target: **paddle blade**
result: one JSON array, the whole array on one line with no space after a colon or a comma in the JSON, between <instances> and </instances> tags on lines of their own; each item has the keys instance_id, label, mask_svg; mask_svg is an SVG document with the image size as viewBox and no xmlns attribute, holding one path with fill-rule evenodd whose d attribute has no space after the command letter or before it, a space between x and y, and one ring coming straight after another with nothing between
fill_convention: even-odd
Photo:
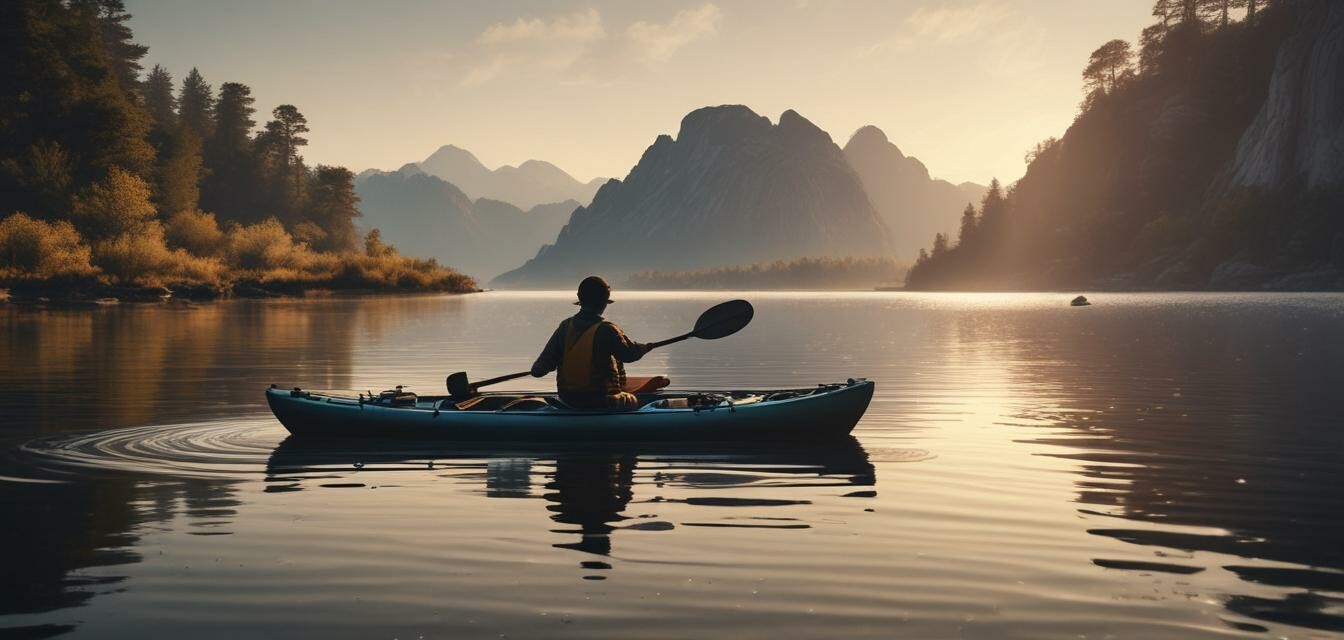
<instances>
[{"instance_id":1,"label":"paddle blade","mask_svg":"<svg viewBox=\"0 0 1344 640\"><path fill-rule=\"evenodd\" d=\"M446 385L450 395L456 398L470 397L473 392L466 372L457 372L448 376L446 380Z\"/></svg>"},{"instance_id":2,"label":"paddle blade","mask_svg":"<svg viewBox=\"0 0 1344 640\"><path fill-rule=\"evenodd\" d=\"M749 324L754 315L754 309L748 301L739 299L721 303L705 311L698 319L692 332L696 338L708 340L718 339L734 334Z\"/></svg>"}]
</instances>

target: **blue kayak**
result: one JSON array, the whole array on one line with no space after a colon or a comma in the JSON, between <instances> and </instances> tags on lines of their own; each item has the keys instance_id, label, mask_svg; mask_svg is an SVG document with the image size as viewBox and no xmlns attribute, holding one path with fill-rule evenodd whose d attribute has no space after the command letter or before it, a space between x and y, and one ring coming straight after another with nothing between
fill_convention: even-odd
<instances>
[{"instance_id":1,"label":"blue kayak","mask_svg":"<svg viewBox=\"0 0 1344 640\"><path fill-rule=\"evenodd\" d=\"M295 436L364 437L489 442L603 441L616 442L659 441L804 441L842 438L848 434L864 414L873 394L875 384L865 379L851 379L843 383L823 384L811 388L758 391L661 391L639 395L638 410L615 412L579 409L566 406L552 393L502 392L485 393L461 402L446 396L419 396L399 390L370 395L272 387L265 392L268 404L279 421Z\"/></svg>"}]
</instances>

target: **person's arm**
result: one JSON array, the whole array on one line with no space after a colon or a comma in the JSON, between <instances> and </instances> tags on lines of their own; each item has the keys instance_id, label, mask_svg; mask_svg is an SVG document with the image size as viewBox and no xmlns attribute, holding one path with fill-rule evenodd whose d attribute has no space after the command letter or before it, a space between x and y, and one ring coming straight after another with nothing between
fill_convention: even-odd
<instances>
[{"instance_id":1,"label":"person's arm","mask_svg":"<svg viewBox=\"0 0 1344 640\"><path fill-rule=\"evenodd\" d=\"M645 343L639 343L629 339L621 330L612 323L606 322L601 333L604 349L620 362L625 363L632 363L641 359L650 349L649 345Z\"/></svg>"},{"instance_id":2,"label":"person's arm","mask_svg":"<svg viewBox=\"0 0 1344 640\"><path fill-rule=\"evenodd\" d=\"M555 331L546 344L543 350L531 368L531 375L535 377L543 377L558 368L563 355L563 344L564 340L563 331L565 326L563 322Z\"/></svg>"}]
</instances>

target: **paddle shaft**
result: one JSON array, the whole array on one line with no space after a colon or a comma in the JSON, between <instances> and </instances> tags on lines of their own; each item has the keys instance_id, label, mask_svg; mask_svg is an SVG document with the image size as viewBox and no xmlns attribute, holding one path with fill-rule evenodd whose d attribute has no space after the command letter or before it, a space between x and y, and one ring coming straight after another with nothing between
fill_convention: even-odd
<instances>
[{"instance_id":1,"label":"paddle shaft","mask_svg":"<svg viewBox=\"0 0 1344 640\"><path fill-rule=\"evenodd\" d=\"M650 349L658 348L686 340L695 336L695 332L690 332L673 338L651 343L648 345Z\"/></svg>"},{"instance_id":2,"label":"paddle shaft","mask_svg":"<svg viewBox=\"0 0 1344 640\"><path fill-rule=\"evenodd\" d=\"M736 332L748 323L753 315L749 303L743 300L736 300L717 305L704 313L696 323L696 328L690 332L668 339L648 344L649 350L669 345L695 337L707 339L717 339ZM451 392L455 387L466 395L473 394L482 387L530 375L530 371L524 371L485 380L467 385L466 372L460 372L449 376L448 383ZM726 329L720 332L711 330L715 328ZM724 317L725 311L731 315ZM715 318L716 311L719 317ZM735 326L730 323L739 323Z\"/></svg>"},{"instance_id":3,"label":"paddle shaft","mask_svg":"<svg viewBox=\"0 0 1344 640\"><path fill-rule=\"evenodd\" d=\"M531 375L530 371L525 371L505 375L476 382L471 383L470 387L473 392L482 387L520 378ZM665 340L652 343L648 345L651 350L655 348L662 347L694 337L694 332L685 334Z\"/></svg>"},{"instance_id":4,"label":"paddle shaft","mask_svg":"<svg viewBox=\"0 0 1344 640\"><path fill-rule=\"evenodd\" d=\"M470 385L473 391L480 387L485 386L520 378L530 375L530 371L525 371L523 372L513 373L473 383Z\"/></svg>"}]
</instances>

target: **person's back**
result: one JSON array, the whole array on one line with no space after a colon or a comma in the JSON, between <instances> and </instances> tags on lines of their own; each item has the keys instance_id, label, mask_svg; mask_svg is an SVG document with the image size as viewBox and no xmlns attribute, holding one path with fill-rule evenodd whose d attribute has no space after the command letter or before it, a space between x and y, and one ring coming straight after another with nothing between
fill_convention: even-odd
<instances>
[{"instance_id":1,"label":"person's back","mask_svg":"<svg viewBox=\"0 0 1344 640\"><path fill-rule=\"evenodd\" d=\"M623 363L638 361L650 349L648 345L632 341L613 323L604 319L601 314L610 302L610 288L602 278L592 275L580 283L578 291L580 310L576 315L561 322L531 369L532 376L540 377L557 370L557 386L561 401L578 408L601 408L617 410L634 409L637 401L634 395L624 391L626 380Z\"/></svg>"}]
</instances>

